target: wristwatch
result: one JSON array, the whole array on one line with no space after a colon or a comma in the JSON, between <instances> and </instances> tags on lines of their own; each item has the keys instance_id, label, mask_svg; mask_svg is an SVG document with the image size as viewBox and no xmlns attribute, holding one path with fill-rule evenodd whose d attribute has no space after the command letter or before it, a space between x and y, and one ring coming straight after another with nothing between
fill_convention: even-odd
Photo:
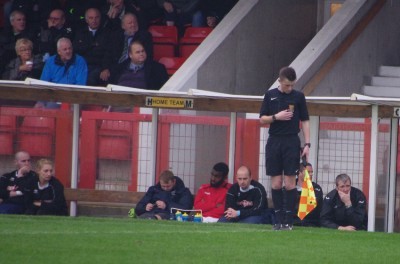
<instances>
[{"instance_id":1,"label":"wristwatch","mask_svg":"<svg viewBox=\"0 0 400 264\"><path fill-rule=\"evenodd\" d=\"M309 146L307 147L311 148L311 143L306 143L305 142L304 147Z\"/></svg>"},{"instance_id":2,"label":"wristwatch","mask_svg":"<svg viewBox=\"0 0 400 264\"><path fill-rule=\"evenodd\" d=\"M274 123L276 120L276 116L274 115L272 115L272 119Z\"/></svg>"}]
</instances>

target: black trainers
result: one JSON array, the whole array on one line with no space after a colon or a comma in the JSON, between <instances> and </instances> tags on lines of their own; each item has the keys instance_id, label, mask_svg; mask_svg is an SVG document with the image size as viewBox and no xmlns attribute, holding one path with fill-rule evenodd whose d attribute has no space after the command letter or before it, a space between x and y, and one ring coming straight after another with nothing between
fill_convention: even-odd
<instances>
[{"instance_id":1,"label":"black trainers","mask_svg":"<svg viewBox=\"0 0 400 264\"><path fill-rule=\"evenodd\" d=\"M272 228L272 230L277 231L281 230L282 225L280 224L274 224Z\"/></svg>"},{"instance_id":2,"label":"black trainers","mask_svg":"<svg viewBox=\"0 0 400 264\"><path fill-rule=\"evenodd\" d=\"M280 229L281 230L286 231L286 230L290 231L293 230L293 225L289 224L283 224Z\"/></svg>"}]
</instances>

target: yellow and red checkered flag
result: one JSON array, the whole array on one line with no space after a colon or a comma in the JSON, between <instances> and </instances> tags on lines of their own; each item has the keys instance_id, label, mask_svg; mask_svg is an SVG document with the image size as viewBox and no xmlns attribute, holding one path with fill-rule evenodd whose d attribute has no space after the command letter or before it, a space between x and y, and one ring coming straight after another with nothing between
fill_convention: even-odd
<instances>
[{"instance_id":1,"label":"yellow and red checkered flag","mask_svg":"<svg viewBox=\"0 0 400 264\"><path fill-rule=\"evenodd\" d=\"M316 209L317 203L316 198L313 186L308 173L307 169L304 169L305 176L304 179L302 186L302 190L300 198L298 214L298 216L302 221L315 207Z\"/></svg>"}]
</instances>

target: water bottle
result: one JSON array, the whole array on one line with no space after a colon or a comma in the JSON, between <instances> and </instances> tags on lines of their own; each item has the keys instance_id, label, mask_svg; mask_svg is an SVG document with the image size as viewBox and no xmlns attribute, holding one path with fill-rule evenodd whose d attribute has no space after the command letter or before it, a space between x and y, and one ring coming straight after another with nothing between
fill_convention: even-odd
<instances>
[{"instance_id":1,"label":"water bottle","mask_svg":"<svg viewBox=\"0 0 400 264\"><path fill-rule=\"evenodd\" d=\"M196 213L194 217L194 220L192 221L197 222L202 222L202 215L200 213Z\"/></svg>"},{"instance_id":2,"label":"water bottle","mask_svg":"<svg viewBox=\"0 0 400 264\"><path fill-rule=\"evenodd\" d=\"M175 217L176 221L183 221L182 217L182 213L178 210L175 214Z\"/></svg>"},{"instance_id":3,"label":"water bottle","mask_svg":"<svg viewBox=\"0 0 400 264\"><path fill-rule=\"evenodd\" d=\"M188 215L185 211L182 215L182 220L183 222L187 222L188 220Z\"/></svg>"}]
</instances>

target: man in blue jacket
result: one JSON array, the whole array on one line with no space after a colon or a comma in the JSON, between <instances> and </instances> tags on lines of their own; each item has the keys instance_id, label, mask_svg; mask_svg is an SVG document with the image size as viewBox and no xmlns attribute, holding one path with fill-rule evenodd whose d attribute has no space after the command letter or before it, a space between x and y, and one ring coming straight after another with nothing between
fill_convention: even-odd
<instances>
[{"instance_id":1,"label":"man in blue jacket","mask_svg":"<svg viewBox=\"0 0 400 264\"><path fill-rule=\"evenodd\" d=\"M87 64L84 58L78 55L73 53L73 47L70 39L66 38L60 38L57 43L57 54L48 58L46 62L41 76L41 80L61 84L86 85L88 71ZM38 102L35 107L42 108L49 108L56 109L60 107L60 104L55 102Z\"/></svg>"},{"instance_id":2,"label":"man in blue jacket","mask_svg":"<svg viewBox=\"0 0 400 264\"><path fill-rule=\"evenodd\" d=\"M156 185L150 187L144 196L137 205L135 211L139 218L148 219L155 219L159 220L166 219L170 219L170 208L188 209L186 210L192 209L193 205L193 197L189 189L185 187L183 181L168 170L166 170L161 173L159 181Z\"/></svg>"}]
</instances>

